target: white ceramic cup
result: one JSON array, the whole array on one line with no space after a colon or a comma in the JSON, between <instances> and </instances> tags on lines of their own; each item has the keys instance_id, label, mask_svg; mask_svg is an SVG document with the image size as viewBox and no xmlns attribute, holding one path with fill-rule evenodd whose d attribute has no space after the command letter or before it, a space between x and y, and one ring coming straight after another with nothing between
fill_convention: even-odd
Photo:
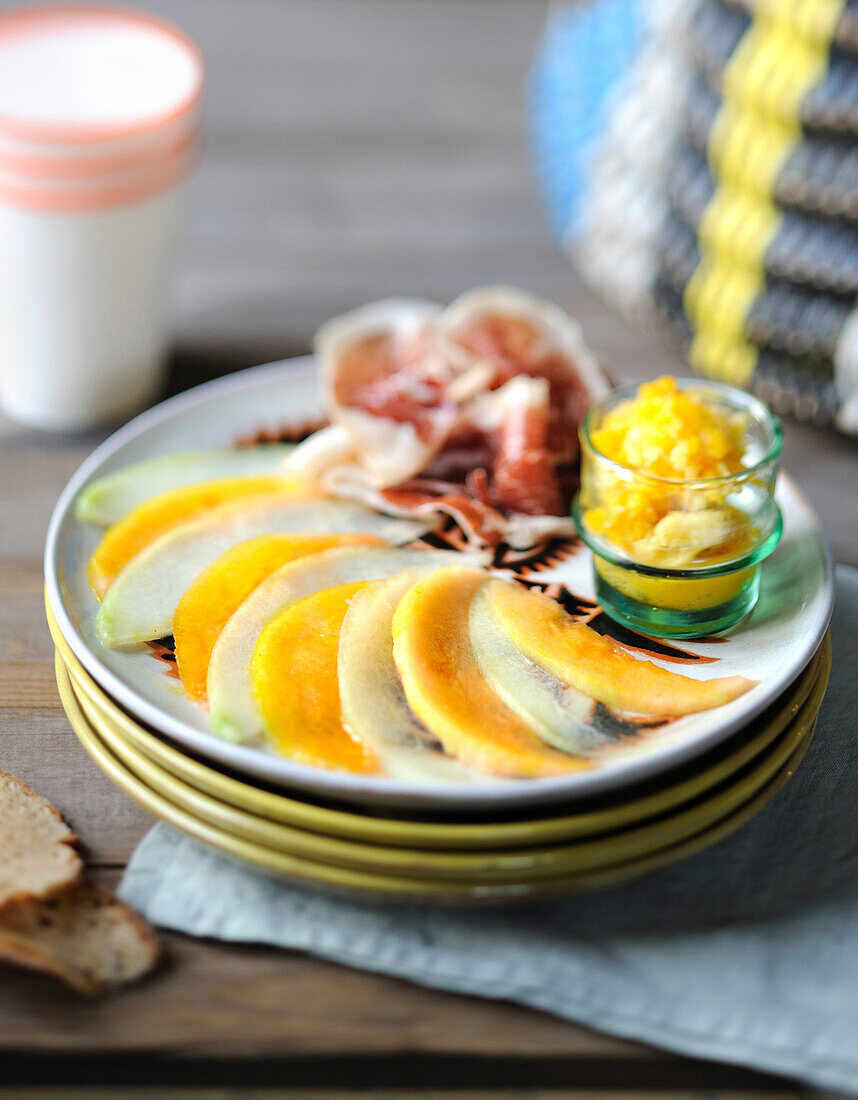
<instances>
[{"instance_id":1,"label":"white ceramic cup","mask_svg":"<svg viewBox=\"0 0 858 1100\"><path fill-rule=\"evenodd\" d=\"M0 16L0 403L8 414L31 426L52 430L76 430L123 418L145 404L161 388L168 343L166 317L167 295L183 182L193 162L203 73L200 55L182 33L158 19L119 8L65 6L23 9Z\"/></svg>"},{"instance_id":2,"label":"white ceramic cup","mask_svg":"<svg viewBox=\"0 0 858 1100\"><path fill-rule=\"evenodd\" d=\"M48 430L77 430L124 417L142 407L161 388L167 348L166 299L181 190L176 186L143 201L107 209L61 214L0 205L0 398L7 414L28 425Z\"/></svg>"}]
</instances>

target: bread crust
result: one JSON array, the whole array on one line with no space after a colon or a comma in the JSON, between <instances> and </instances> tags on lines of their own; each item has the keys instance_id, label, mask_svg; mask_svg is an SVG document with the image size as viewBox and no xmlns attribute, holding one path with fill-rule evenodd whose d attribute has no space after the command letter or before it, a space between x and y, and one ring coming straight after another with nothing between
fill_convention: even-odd
<instances>
[{"instance_id":1,"label":"bread crust","mask_svg":"<svg viewBox=\"0 0 858 1100\"><path fill-rule=\"evenodd\" d=\"M75 848L78 838L64 820L60 812L21 780L7 772L0 770L0 914L9 905L29 899L49 896L77 881L83 871L83 862Z\"/></svg>"},{"instance_id":2,"label":"bread crust","mask_svg":"<svg viewBox=\"0 0 858 1100\"><path fill-rule=\"evenodd\" d=\"M86 880L82 880L48 898L27 900L8 907L0 915L0 958L53 976L82 994L94 995L138 979L154 967L160 956L160 948L152 929L141 917L107 890Z\"/></svg>"},{"instance_id":3,"label":"bread crust","mask_svg":"<svg viewBox=\"0 0 858 1100\"><path fill-rule=\"evenodd\" d=\"M83 862L75 847L78 839L58 810L18 778L0 769L0 959L53 976L84 995L92 995L135 980L153 968L160 955L158 942L149 924L107 890L82 877Z\"/></svg>"}]
</instances>

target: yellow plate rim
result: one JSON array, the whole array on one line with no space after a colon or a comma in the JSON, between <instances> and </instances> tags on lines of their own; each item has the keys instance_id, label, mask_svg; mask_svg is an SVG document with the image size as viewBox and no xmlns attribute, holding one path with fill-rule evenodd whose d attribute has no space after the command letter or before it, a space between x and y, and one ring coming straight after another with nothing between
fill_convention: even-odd
<instances>
[{"instance_id":1,"label":"yellow plate rim","mask_svg":"<svg viewBox=\"0 0 858 1100\"><path fill-rule=\"evenodd\" d=\"M786 762L815 720L816 709L810 699L794 722L766 756L728 788L693 804L690 808L618 834L564 846L509 852L440 854L338 840L253 817L183 784L115 735L108 722L75 692L78 702L92 730L119 761L145 785L196 817L235 836L292 855L359 870L430 878L502 881L549 877L592 870L602 866L632 860L704 830L753 796ZM64 676L58 655L58 678Z\"/></svg>"},{"instance_id":2,"label":"yellow plate rim","mask_svg":"<svg viewBox=\"0 0 858 1100\"><path fill-rule=\"evenodd\" d=\"M714 764L675 783L619 805L560 816L495 823L422 822L326 808L266 790L227 775L186 755L137 723L100 688L70 650L54 622L50 623L55 643L76 684L109 716L114 731L175 777L225 803L266 819L331 836L398 847L435 849L525 847L536 842L558 842L618 830L687 802L726 779L763 752L795 717L817 684L825 661L831 659L829 634L793 688L793 692L775 716Z\"/></svg>"},{"instance_id":3,"label":"yellow plate rim","mask_svg":"<svg viewBox=\"0 0 858 1100\"><path fill-rule=\"evenodd\" d=\"M816 709L810 701L765 757L727 789L693 803L689 808L620 833L563 846L502 852L435 853L340 840L261 819L227 805L180 782L116 736L108 724L79 699L97 733L110 749L142 782L198 817L239 837L309 858L357 869L440 878L477 877L496 880L549 876L560 873L574 873L635 858L706 828L747 799L783 765L815 719Z\"/></svg>"},{"instance_id":4,"label":"yellow plate rim","mask_svg":"<svg viewBox=\"0 0 858 1100\"><path fill-rule=\"evenodd\" d=\"M620 883L698 852L735 830L768 803L794 773L804 755L812 735L802 738L784 767L736 811L723 818L711 828L640 859L577 876L565 874L535 882L485 883L454 883L362 872L323 864L290 855L233 836L198 819L141 782L107 748L88 723L73 692L71 682L58 657L57 662L58 684L62 702L73 728L87 752L120 789L150 813L229 856L280 876L340 891L400 900L496 904L586 891Z\"/></svg>"}]
</instances>

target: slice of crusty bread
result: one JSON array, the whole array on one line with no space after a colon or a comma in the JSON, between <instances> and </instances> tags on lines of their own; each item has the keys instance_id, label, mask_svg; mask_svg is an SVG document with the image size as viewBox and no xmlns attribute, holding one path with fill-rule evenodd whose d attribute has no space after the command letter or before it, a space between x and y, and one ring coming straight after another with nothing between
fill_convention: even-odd
<instances>
[{"instance_id":1,"label":"slice of crusty bread","mask_svg":"<svg viewBox=\"0 0 858 1100\"><path fill-rule=\"evenodd\" d=\"M159 947L153 932L145 921L106 890L82 879L45 900L31 899L9 904L0 914L0 958L50 974L84 994L93 994L137 979L153 967L159 956Z\"/></svg>"},{"instance_id":2,"label":"slice of crusty bread","mask_svg":"<svg viewBox=\"0 0 858 1100\"><path fill-rule=\"evenodd\" d=\"M73 846L77 839L58 811L18 778L0 770L0 911L12 901L47 895L75 881L81 873L83 862Z\"/></svg>"}]
</instances>

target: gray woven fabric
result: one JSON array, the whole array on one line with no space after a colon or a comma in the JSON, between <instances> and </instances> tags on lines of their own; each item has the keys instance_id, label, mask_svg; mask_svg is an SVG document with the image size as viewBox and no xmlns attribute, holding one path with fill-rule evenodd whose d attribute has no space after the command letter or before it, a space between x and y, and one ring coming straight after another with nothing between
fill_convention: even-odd
<instances>
[{"instance_id":1,"label":"gray woven fabric","mask_svg":"<svg viewBox=\"0 0 858 1100\"><path fill-rule=\"evenodd\" d=\"M733 837L677 867L602 894L515 910L461 912L354 903L294 887L241 867L160 824L153 829L135 852L122 885L122 896L156 924L194 935L275 944L444 989L515 1000L609 1032L680 1052L784 1074L810 1084L858 1094L858 626L858 571L840 568L833 629L834 669L816 735L801 771L771 806Z\"/></svg>"}]
</instances>

